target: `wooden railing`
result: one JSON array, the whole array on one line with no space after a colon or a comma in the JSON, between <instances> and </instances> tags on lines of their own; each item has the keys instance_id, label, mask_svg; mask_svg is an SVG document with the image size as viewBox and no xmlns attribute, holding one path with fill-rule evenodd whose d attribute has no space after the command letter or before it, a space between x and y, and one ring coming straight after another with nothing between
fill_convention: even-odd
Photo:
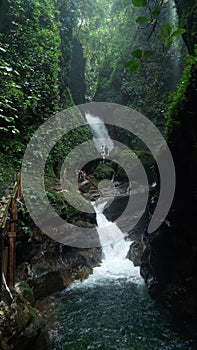
<instances>
[{"instance_id":1,"label":"wooden railing","mask_svg":"<svg viewBox=\"0 0 197 350\"><path fill-rule=\"evenodd\" d=\"M6 287L13 288L15 283L15 252L16 230L16 225L18 217L17 200L22 199L22 181L21 174L16 174L14 184L10 188L9 194L1 198L0 199L0 291L3 288L3 284L6 289Z\"/></svg>"}]
</instances>

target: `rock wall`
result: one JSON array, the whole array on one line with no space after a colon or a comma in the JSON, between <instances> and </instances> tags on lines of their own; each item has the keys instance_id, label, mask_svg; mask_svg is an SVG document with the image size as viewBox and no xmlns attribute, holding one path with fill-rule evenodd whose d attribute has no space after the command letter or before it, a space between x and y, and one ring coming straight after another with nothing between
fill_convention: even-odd
<instances>
[{"instance_id":1,"label":"rock wall","mask_svg":"<svg viewBox=\"0 0 197 350\"><path fill-rule=\"evenodd\" d=\"M15 288L12 292L13 296L13 301L5 291L0 295L1 299L0 306L0 350L34 350L46 350L50 348L50 341L48 331L48 323L52 317L51 312L50 305L47 305L47 317L43 318L42 309L42 305L47 298L49 296L68 287L74 281L78 279L83 280L91 274L94 266L98 266L101 260L101 253L100 249L80 249L61 245L57 242L44 235L35 227L34 228L31 240L24 232L18 235L18 240L16 248L16 283Z\"/></svg>"},{"instance_id":2,"label":"rock wall","mask_svg":"<svg viewBox=\"0 0 197 350\"><path fill-rule=\"evenodd\" d=\"M147 284L151 295L178 313L187 316L197 324L197 302L196 298L197 288L197 245L196 224L197 202L197 185L196 181L197 175L197 121L196 117L197 103L196 86L197 88L197 62L195 54L189 60L182 79L176 96L169 110L167 121L167 132L169 145L173 156L176 170L176 190L173 204L166 221L162 225L154 234L150 235L145 231L143 239L145 246L142 258L141 273ZM196 22L191 24L190 20L196 18L197 13L195 3L190 7L188 1L176 1L181 25L185 24L187 31L185 38L190 53L194 52L194 36L197 32L196 27Z\"/></svg>"},{"instance_id":3,"label":"rock wall","mask_svg":"<svg viewBox=\"0 0 197 350\"><path fill-rule=\"evenodd\" d=\"M6 293L1 294L0 311L0 349L5 350L26 350L24 349L33 350L45 350L49 349L49 338L47 330L41 315L36 308L32 306L32 299L28 297L26 299L23 295L22 289L26 291L26 295L31 296L31 291L28 286L24 287L17 291L19 292L13 292L13 300L10 300L9 295L6 295Z\"/></svg>"},{"instance_id":4,"label":"rock wall","mask_svg":"<svg viewBox=\"0 0 197 350\"><path fill-rule=\"evenodd\" d=\"M19 282L22 280L28 283L33 290L34 294L36 300L67 288L74 280L78 279L82 280L88 277L92 272L93 267L99 266L101 254L99 249L83 249L64 246L41 233L38 229L34 228L34 233L30 242L18 242L18 246L16 254L17 258L17 281Z\"/></svg>"}]
</instances>

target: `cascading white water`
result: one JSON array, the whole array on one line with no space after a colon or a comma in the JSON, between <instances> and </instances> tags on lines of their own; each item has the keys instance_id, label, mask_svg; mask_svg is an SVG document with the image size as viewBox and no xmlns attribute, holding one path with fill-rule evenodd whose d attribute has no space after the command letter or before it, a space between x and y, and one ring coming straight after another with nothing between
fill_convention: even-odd
<instances>
[{"instance_id":1,"label":"cascading white water","mask_svg":"<svg viewBox=\"0 0 197 350\"><path fill-rule=\"evenodd\" d=\"M113 279L126 278L133 281L138 283L142 281L139 271L139 267L135 267L131 261L127 257L130 246L133 243L130 241L125 239L126 235L122 233L115 223L108 221L103 213L103 210L107 202L101 202L97 201L99 202L93 204L96 214L97 226L97 230L102 248L103 259L102 260L101 266L94 268L93 274L89 277L88 281L94 281L100 279Z\"/></svg>"},{"instance_id":2,"label":"cascading white water","mask_svg":"<svg viewBox=\"0 0 197 350\"><path fill-rule=\"evenodd\" d=\"M135 267L132 262L127 257L129 249L132 243L131 241L126 239L127 235L121 232L121 231L115 223L108 221L103 212L105 206L107 202L102 199L98 199L96 202L92 202L92 204L96 213L97 229L102 250L102 258L101 265L93 269L93 273L82 284L90 286L105 281L116 280L123 278L138 284L142 284L144 279L140 276L139 267ZM101 119L90 114L86 114L86 118L93 132L95 144L99 152L102 144L108 145L109 151L113 149L113 143L109 136L107 129ZM81 282L77 281L70 287L72 288L80 287Z\"/></svg>"},{"instance_id":3,"label":"cascading white water","mask_svg":"<svg viewBox=\"0 0 197 350\"><path fill-rule=\"evenodd\" d=\"M108 148L109 152L114 148L113 143L109 136L108 130L107 129L103 121L97 116L93 116L89 113L86 113L85 116L88 123L92 131L93 135L93 140L98 151L99 153L102 145L106 145Z\"/></svg>"},{"instance_id":4,"label":"cascading white water","mask_svg":"<svg viewBox=\"0 0 197 350\"><path fill-rule=\"evenodd\" d=\"M97 230L99 234L99 238L101 245L103 248L104 255L106 255L104 251L106 246L120 239L123 235L122 233L117 226L113 222L109 222L103 213L103 210L107 202L101 202L97 201L96 203L92 203L96 213L97 226Z\"/></svg>"},{"instance_id":5,"label":"cascading white water","mask_svg":"<svg viewBox=\"0 0 197 350\"><path fill-rule=\"evenodd\" d=\"M172 84L172 85L173 90L176 86L181 76L182 72L182 67L181 69L184 59L184 49L183 51L184 44L183 40L181 36L178 36L173 38L173 42L169 50L171 58L172 65L173 71L173 75L171 76ZM169 8L169 14L168 12L169 21L170 25L175 29L178 25L178 17L176 8L174 0L170 0L168 4Z\"/></svg>"},{"instance_id":6,"label":"cascading white water","mask_svg":"<svg viewBox=\"0 0 197 350\"><path fill-rule=\"evenodd\" d=\"M135 267L131 261L127 257L130 246L132 242L126 239L126 235L122 233L116 224L108 221L103 212L106 203L101 200L97 200L96 202L92 203L96 213L97 226L97 230L102 248L103 259L101 265L98 267L94 268L93 273L84 283L88 283L100 280L107 279L113 279L126 278L133 281L138 283L143 282L139 272L139 267ZM86 119L92 131L94 137L93 139L98 151L100 151L100 149L103 144L107 145L110 153L114 146L112 140L110 139L108 131L103 121L98 117L93 116L86 112Z\"/></svg>"}]
</instances>

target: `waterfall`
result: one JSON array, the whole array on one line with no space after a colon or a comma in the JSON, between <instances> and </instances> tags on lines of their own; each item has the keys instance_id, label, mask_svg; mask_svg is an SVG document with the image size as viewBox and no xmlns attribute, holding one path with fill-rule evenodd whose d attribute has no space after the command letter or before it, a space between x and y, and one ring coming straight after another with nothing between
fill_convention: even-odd
<instances>
[{"instance_id":1,"label":"waterfall","mask_svg":"<svg viewBox=\"0 0 197 350\"><path fill-rule=\"evenodd\" d=\"M142 282L142 279L139 272L139 267L135 267L131 261L127 257L130 246L132 243L131 241L126 239L126 234L123 234L116 224L108 221L103 212L106 202L102 202L98 200L97 202L93 204L96 214L97 226L97 230L102 248L102 253L103 257L102 259L101 266L94 268L93 273L88 280L92 281L103 279L114 279L125 278L137 283Z\"/></svg>"},{"instance_id":2,"label":"waterfall","mask_svg":"<svg viewBox=\"0 0 197 350\"><path fill-rule=\"evenodd\" d=\"M97 116L93 116L89 113L86 113L85 116L88 123L92 131L93 135L93 140L98 151L99 153L102 145L106 145L108 147L109 153L113 148L113 143L109 136L108 130L107 129L103 121Z\"/></svg>"},{"instance_id":3,"label":"waterfall","mask_svg":"<svg viewBox=\"0 0 197 350\"><path fill-rule=\"evenodd\" d=\"M142 278L139 272L139 267L135 267L131 261L127 257L129 249L132 243L130 240L126 239L126 234L122 233L121 231L115 223L108 221L103 212L105 206L107 202L100 199L92 203L92 204L96 213L97 229L102 250L102 261L100 266L93 269L93 273L84 283L94 282L99 280L114 279L125 278L137 283L142 282ZM86 119L92 131L94 142L99 152L102 144L107 145L110 153L114 146L112 141L109 136L108 131L103 121L99 117L86 113Z\"/></svg>"},{"instance_id":4,"label":"waterfall","mask_svg":"<svg viewBox=\"0 0 197 350\"><path fill-rule=\"evenodd\" d=\"M171 77L171 86L173 90L175 89L178 82L182 74L184 63L184 56L186 55L186 51L185 46L183 40L181 36L178 36L173 39L173 42L170 48L170 52L173 71L173 75ZM178 17L176 8L174 0L170 0L169 3L169 12L168 16L169 18L169 22L174 29L179 26L178 25Z\"/></svg>"}]
</instances>

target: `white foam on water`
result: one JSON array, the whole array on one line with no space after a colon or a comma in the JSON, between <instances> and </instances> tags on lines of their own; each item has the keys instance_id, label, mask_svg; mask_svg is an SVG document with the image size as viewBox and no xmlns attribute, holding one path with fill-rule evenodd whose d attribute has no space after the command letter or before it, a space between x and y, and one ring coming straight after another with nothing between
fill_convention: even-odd
<instances>
[{"instance_id":1,"label":"white foam on water","mask_svg":"<svg viewBox=\"0 0 197 350\"><path fill-rule=\"evenodd\" d=\"M121 232L121 231L116 224L108 221L103 212L106 202L102 202L98 200L97 202L93 204L96 214L97 226L97 230L102 248L102 252L103 258L100 266L93 269L93 274L89 276L87 282L98 279L115 279L126 278L133 281L137 282L142 281L139 271L139 267L135 267L131 261L127 257L130 246L132 243L131 241L126 239L127 238L125 234Z\"/></svg>"},{"instance_id":2,"label":"white foam on water","mask_svg":"<svg viewBox=\"0 0 197 350\"><path fill-rule=\"evenodd\" d=\"M93 272L87 279L82 282L78 281L74 282L70 288L79 288L82 286L94 287L95 285L104 284L113 280L118 283L123 279L136 284L143 284L144 282L140 274L140 268L135 266L127 257L128 252L132 241L127 239L127 235L123 234L116 224L108 221L103 212L106 202L98 200L93 205L96 213L97 225L97 230L102 248L102 258L101 265L97 267L93 268Z\"/></svg>"}]
</instances>

